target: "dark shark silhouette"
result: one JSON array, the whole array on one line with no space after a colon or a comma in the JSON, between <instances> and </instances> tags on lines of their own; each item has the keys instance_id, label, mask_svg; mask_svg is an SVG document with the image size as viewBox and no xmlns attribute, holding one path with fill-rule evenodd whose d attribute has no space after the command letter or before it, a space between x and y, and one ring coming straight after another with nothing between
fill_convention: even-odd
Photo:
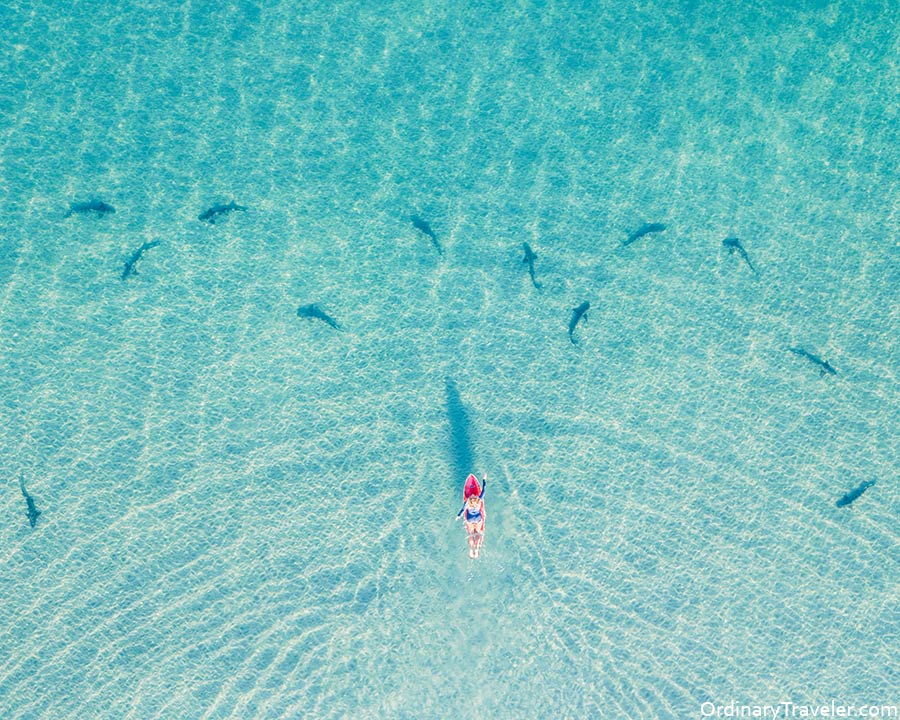
<instances>
[{"instance_id":1,"label":"dark shark silhouette","mask_svg":"<svg viewBox=\"0 0 900 720\"><path fill-rule=\"evenodd\" d=\"M877 483L875 479L870 481L865 481L854 489L846 493L846 494L836 501L836 507L844 507L849 505L861 496L868 488L873 486Z\"/></svg>"},{"instance_id":2,"label":"dark shark silhouette","mask_svg":"<svg viewBox=\"0 0 900 720\"><path fill-rule=\"evenodd\" d=\"M832 375L836 375L836 370L827 360L823 360L819 357L801 348L788 347L789 351L799 356L804 357L820 367L820 374L824 376L827 373Z\"/></svg>"},{"instance_id":3,"label":"dark shark silhouette","mask_svg":"<svg viewBox=\"0 0 900 720\"><path fill-rule=\"evenodd\" d=\"M20 474L19 482L22 494L25 498L27 506L27 513L31 528L35 527L37 520L41 513L36 507L33 499L26 490L23 475Z\"/></svg>"},{"instance_id":4,"label":"dark shark silhouette","mask_svg":"<svg viewBox=\"0 0 900 720\"><path fill-rule=\"evenodd\" d=\"M574 332L579 322L583 320L586 324L587 320L587 312L590 307L590 303L585 300L582 304L572 310L572 316L569 323L568 332L570 339L573 344L577 344L577 340L574 336Z\"/></svg>"},{"instance_id":5,"label":"dark shark silhouette","mask_svg":"<svg viewBox=\"0 0 900 720\"><path fill-rule=\"evenodd\" d=\"M298 307L297 314L300 317L321 320L333 328L339 330L343 329L337 321L322 310L314 303Z\"/></svg>"},{"instance_id":6,"label":"dark shark silhouette","mask_svg":"<svg viewBox=\"0 0 900 720\"><path fill-rule=\"evenodd\" d=\"M523 242L524 257L522 262L528 264L529 273L533 284L536 289L541 290L543 285L535 279L534 261L538 256L533 251L527 242Z\"/></svg>"},{"instance_id":7,"label":"dark shark silhouette","mask_svg":"<svg viewBox=\"0 0 900 720\"><path fill-rule=\"evenodd\" d=\"M621 243L626 246L647 235L653 233L663 232L668 227L664 224L658 223L649 223L641 226L641 227L629 234L628 238Z\"/></svg>"},{"instance_id":8,"label":"dark shark silhouette","mask_svg":"<svg viewBox=\"0 0 900 720\"><path fill-rule=\"evenodd\" d=\"M121 278L124 282L129 276L139 274L137 273L136 264L141 258L144 252L157 246L161 243L158 239L150 242L145 242L136 250L134 252L125 263L124 269Z\"/></svg>"},{"instance_id":9,"label":"dark shark silhouette","mask_svg":"<svg viewBox=\"0 0 900 720\"><path fill-rule=\"evenodd\" d=\"M115 213L114 207L100 200L94 200L79 202L72 202L68 211L64 217L68 218L74 214L82 214L95 213L101 217L111 213Z\"/></svg>"},{"instance_id":10,"label":"dark shark silhouette","mask_svg":"<svg viewBox=\"0 0 900 720\"><path fill-rule=\"evenodd\" d=\"M729 255L730 255L737 251L752 271L756 274L758 274L756 270L752 264L746 251L740 242L738 238L730 237L723 240L723 246L729 249Z\"/></svg>"},{"instance_id":11,"label":"dark shark silhouette","mask_svg":"<svg viewBox=\"0 0 900 720\"><path fill-rule=\"evenodd\" d=\"M246 211L247 207L238 205L233 201L227 204L218 204L214 205L200 214L197 218L201 221L207 222L214 225L219 216L223 216L233 211Z\"/></svg>"},{"instance_id":12,"label":"dark shark silhouette","mask_svg":"<svg viewBox=\"0 0 900 720\"><path fill-rule=\"evenodd\" d=\"M414 227L429 237L431 241L440 255L443 256L443 249L429 223L417 215L411 215L410 219Z\"/></svg>"}]
</instances>

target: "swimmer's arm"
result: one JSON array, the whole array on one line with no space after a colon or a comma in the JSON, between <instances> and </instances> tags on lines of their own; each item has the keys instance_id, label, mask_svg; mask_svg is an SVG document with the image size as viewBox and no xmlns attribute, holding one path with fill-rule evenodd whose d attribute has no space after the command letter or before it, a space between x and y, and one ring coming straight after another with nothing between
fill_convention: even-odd
<instances>
[{"instance_id":1,"label":"swimmer's arm","mask_svg":"<svg viewBox=\"0 0 900 720\"><path fill-rule=\"evenodd\" d=\"M464 502L462 507L458 513L457 514L456 519L459 519L464 511L466 507L466 503Z\"/></svg>"},{"instance_id":2,"label":"swimmer's arm","mask_svg":"<svg viewBox=\"0 0 900 720\"><path fill-rule=\"evenodd\" d=\"M486 489L487 479L487 474L485 474L482 480L482 489L479 498L483 498Z\"/></svg>"}]
</instances>

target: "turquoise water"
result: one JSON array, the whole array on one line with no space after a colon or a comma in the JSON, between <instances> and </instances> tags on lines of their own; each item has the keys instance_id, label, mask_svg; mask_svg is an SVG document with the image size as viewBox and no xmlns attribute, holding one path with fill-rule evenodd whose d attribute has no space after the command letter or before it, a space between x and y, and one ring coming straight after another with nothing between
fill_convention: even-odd
<instances>
[{"instance_id":1,"label":"turquoise water","mask_svg":"<svg viewBox=\"0 0 900 720\"><path fill-rule=\"evenodd\" d=\"M451 718L699 718L702 703L900 703L900 498L896 482L898 418L900 79L897 10L888 2L701 3L655 1L636 3L32 3L3 6L0 87L0 443L6 480L0 529L0 718ZM487 538L479 561L468 560L464 532L453 520L468 469L489 474ZM115 206L115 214L64 217L71 202L97 198ZM211 225L196 219L204 209L233 199L248 208ZM340 322L342 330L295 315L298 306L315 302ZM16 480L21 472L42 514L32 530ZM843 493L874 477L879 483L847 509L834 506ZM839 372L824 377L788 345L826 357ZM121 280L124 263L140 244L157 238L131 278ZM759 274L721 246L727 236L739 236ZM567 338L571 308L590 300L589 321ZM623 247L621 240L646 221L668 228ZM523 241L536 250L537 292L521 262ZM429 220L444 256L409 221L413 213Z\"/></svg>"}]
</instances>

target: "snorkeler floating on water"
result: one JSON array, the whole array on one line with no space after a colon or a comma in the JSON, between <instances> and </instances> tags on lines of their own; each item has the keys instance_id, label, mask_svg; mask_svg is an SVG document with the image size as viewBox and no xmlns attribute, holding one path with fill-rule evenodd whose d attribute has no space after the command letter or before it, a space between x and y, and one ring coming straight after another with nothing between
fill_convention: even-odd
<instances>
[{"instance_id":1,"label":"snorkeler floating on water","mask_svg":"<svg viewBox=\"0 0 900 720\"><path fill-rule=\"evenodd\" d=\"M486 489L487 475L485 474L480 487L475 474L468 474L464 489L464 505L457 514L457 519L463 517L468 536L469 552L469 558L478 558L480 549L483 542L485 529L485 518L486 514L483 496Z\"/></svg>"}]
</instances>

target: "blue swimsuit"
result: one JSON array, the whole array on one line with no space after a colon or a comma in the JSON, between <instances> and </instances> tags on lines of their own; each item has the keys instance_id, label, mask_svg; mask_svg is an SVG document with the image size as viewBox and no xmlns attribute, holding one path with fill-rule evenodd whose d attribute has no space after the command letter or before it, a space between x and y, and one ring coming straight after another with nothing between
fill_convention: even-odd
<instances>
[{"instance_id":1,"label":"blue swimsuit","mask_svg":"<svg viewBox=\"0 0 900 720\"><path fill-rule=\"evenodd\" d=\"M466 507L464 520L467 522L479 522L482 518L482 514L480 510L471 510Z\"/></svg>"}]
</instances>

